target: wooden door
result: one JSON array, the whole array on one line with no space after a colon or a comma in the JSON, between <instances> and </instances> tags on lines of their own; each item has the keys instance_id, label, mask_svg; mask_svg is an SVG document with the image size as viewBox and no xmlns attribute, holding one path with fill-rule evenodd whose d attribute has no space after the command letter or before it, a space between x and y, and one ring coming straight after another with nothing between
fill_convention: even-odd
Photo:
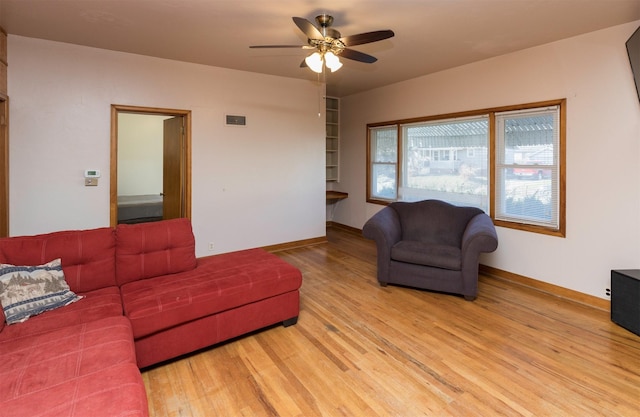
<instances>
[{"instance_id":1,"label":"wooden door","mask_svg":"<svg viewBox=\"0 0 640 417\"><path fill-rule=\"evenodd\" d=\"M185 171L183 163L184 159L184 117L178 116L164 120L163 139L163 219L169 219L185 217L183 201L185 177Z\"/></svg>"}]
</instances>

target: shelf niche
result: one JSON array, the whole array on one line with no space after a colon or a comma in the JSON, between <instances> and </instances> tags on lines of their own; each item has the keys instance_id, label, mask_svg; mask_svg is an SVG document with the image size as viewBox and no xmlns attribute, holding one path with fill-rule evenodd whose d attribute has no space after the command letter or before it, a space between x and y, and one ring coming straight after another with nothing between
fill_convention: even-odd
<instances>
[{"instance_id":1,"label":"shelf niche","mask_svg":"<svg viewBox=\"0 0 640 417\"><path fill-rule=\"evenodd\" d=\"M339 182L339 163L340 157L339 153L340 137L339 139L340 131L340 116L339 109L340 103L338 98L330 97L325 97L326 107L326 182Z\"/></svg>"}]
</instances>

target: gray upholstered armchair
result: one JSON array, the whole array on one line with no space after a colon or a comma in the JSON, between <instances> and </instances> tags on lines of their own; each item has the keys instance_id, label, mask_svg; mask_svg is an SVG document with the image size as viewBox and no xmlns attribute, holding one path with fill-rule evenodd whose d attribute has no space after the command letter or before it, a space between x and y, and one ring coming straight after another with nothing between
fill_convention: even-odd
<instances>
[{"instance_id":1,"label":"gray upholstered armchair","mask_svg":"<svg viewBox=\"0 0 640 417\"><path fill-rule=\"evenodd\" d=\"M497 234L492 221L482 210L474 207L458 207L439 200L426 200L417 202L398 202L392 203L371 217L363 227L363 236L375 241L377 249L377 279L381 285L396 284L463 295L466 300L473 300L477 297L479 256L481 252L493 252L498 246Z\"/></svg>"}]
</instances>

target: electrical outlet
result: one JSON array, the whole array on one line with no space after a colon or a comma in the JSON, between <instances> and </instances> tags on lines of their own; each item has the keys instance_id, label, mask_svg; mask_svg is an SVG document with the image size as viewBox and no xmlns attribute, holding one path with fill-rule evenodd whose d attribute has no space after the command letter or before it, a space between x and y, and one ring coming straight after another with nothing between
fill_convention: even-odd
<instances>
[{"instance_id":1,"label":"electrical outlet","mask_svg":"<svg viewBox=\"0 0 640 417\"><path fill-rule=\"evenodd\" d=\"M215 250L214 249L214 242L209 242L208 246L208 250L211 251Z\"/></svg>"}]
</instances>

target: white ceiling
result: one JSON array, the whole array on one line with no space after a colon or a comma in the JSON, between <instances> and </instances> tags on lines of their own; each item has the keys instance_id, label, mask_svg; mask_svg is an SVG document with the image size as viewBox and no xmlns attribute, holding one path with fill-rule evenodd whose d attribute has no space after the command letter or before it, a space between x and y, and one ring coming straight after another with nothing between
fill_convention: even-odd
<instances>
[{"instance_id":1,"label":"white ceiling","mask_svg":"<svg viewBox=\"0 0 640 417\"><path fill-rule=\"evenodd\" d=\"M326 74L327 94L335 96L343 96L565 38L640 19L640 0L289 0L267 1L263 0L0 0L0 26L12 34L228 68L317 81L317 74L298 66L309 52L302 49L249 49L250 45L275 44L306 44L306 38L292 21L291 16L304 17L315 23L315 16L324 13L334 16L334 27L344 36L376 30L393 29L395 38L352 48L379 58L378 62L369 64L343 59L344 65L339 72Z\"/></svg>"}]
</instances>

